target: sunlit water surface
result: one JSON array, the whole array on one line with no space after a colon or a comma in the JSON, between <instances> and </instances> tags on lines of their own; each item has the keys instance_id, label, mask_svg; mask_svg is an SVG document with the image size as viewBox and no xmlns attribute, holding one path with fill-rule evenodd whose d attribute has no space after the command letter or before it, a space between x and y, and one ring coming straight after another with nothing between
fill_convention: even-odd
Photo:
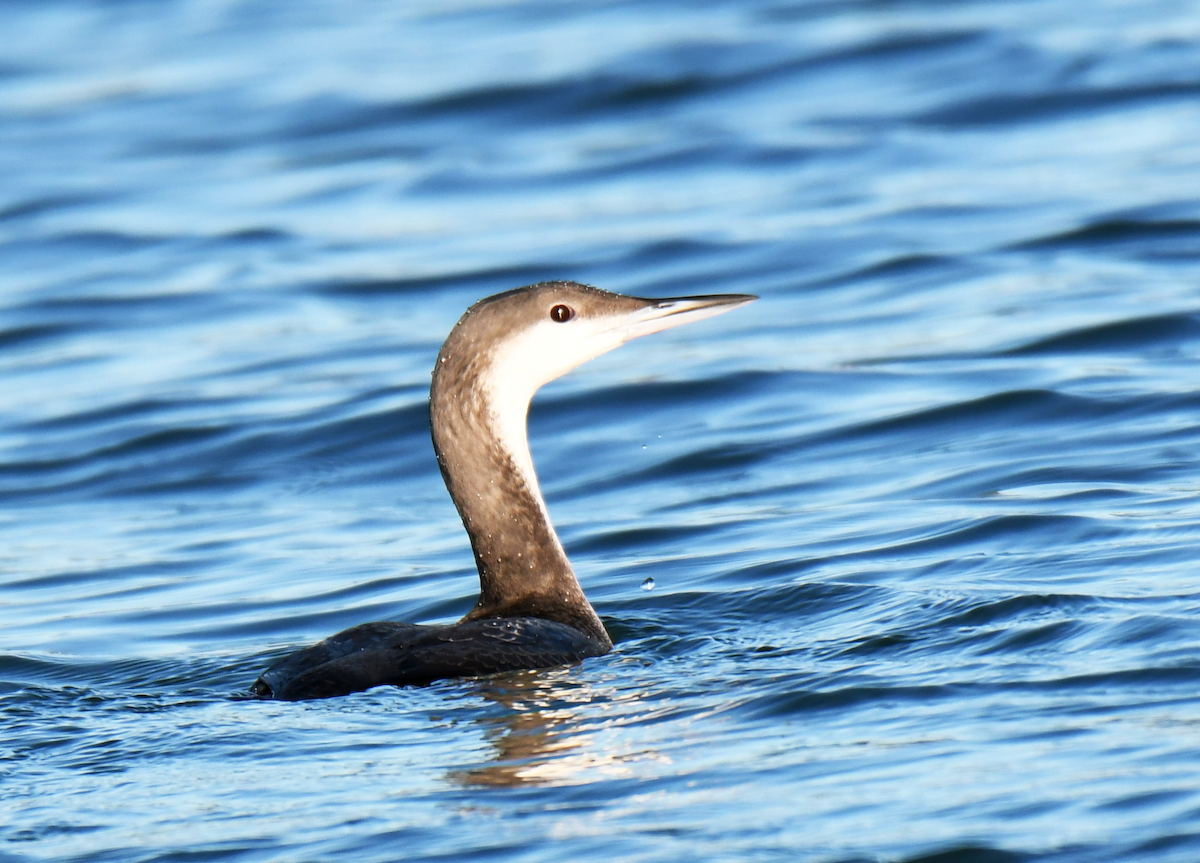
<instances>
[{"instance_id":1,"label":"sunlit water surface","mask_svg":"<svg viewBox=\"0 0 1200 863\"><path fill-rule=\"evenodd\" d=\"M0 604L0 860L413 860L1196 861L1200 847L1200 16L1191 2L1002 2L454 3L15 0L0 7ZM751 291L763 300L726 316L634 343L547 387L532 408L530 436L550 509L585 586L619 645L612 655L571 667L296 704L248 701L240 694L270 661L341 628L368 620L453 621L477 590L469 547L432 459L425 402L435 350L464 307L485 294L545 278L570 278L644 296Z\"/></svg>"}]
</instances>

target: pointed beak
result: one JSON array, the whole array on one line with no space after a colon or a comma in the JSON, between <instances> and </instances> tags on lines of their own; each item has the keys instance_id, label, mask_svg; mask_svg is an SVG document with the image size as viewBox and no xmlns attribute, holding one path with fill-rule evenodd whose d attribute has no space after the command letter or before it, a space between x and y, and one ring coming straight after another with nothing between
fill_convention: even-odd
<instances>
[{"instance_id":1,"label":"pointed beak","mask_svg":"<svg viewBox=\"0 0 1200 863\"><path fill-rule=\"evenodd\" d=\"M656 299L644 299L646 306L632 314L630 320L620 329L625 341L721 314L756 300L758 296L742 294L722 294L718 295Z\"/></svg>"}]
</instances>

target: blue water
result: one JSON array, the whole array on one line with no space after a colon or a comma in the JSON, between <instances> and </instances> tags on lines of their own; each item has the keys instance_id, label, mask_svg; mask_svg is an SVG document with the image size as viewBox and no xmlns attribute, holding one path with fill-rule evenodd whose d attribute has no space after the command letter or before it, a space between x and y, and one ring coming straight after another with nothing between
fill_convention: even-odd
<instances>
[{"instance_id":1,"label":"blue water","mask_svg":"<svg viewBox=\"0 0 1200 863\"><path fill-rule=\"evenodd\" d=\"M1196 861L1200 851L1200 11L1184 0L635 3L12 0L0 6L0 837L0 860L937 861ZM644 296L751 291L763 299L725 316L635 342L548 386L532 406L531 443L552 514L583 583L618 643L614 654L573 667L296 704L250 701L240 696L264 667L289 651L364 620L453 621L478 589L468 545L431 455L425 403L434 353L459 314L480 296L546 278L569 278Z\"/></svg>"}]
</instances>

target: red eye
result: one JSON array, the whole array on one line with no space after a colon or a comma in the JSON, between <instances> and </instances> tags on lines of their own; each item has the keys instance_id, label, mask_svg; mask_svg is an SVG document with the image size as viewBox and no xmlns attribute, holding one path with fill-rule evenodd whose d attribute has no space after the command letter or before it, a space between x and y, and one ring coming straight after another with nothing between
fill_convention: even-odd
<instances>
[{"instance_id":1,"label":"red eye","mask_svg":"<svg viewBox=\"0 0 1200 863\"><path fill-rule=\"evenodd\" d=\"M550 316L553 321L561 323L567 322L574 317L575 313L569 306L561 304L553 306L550 312Z\"/></svg>"}]
</instances>

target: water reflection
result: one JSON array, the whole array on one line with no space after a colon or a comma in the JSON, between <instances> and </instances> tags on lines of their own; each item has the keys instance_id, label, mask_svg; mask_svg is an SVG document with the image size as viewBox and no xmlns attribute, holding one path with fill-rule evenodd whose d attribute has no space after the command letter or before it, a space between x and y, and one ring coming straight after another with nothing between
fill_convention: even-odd
<instances>
[{"instance_id":1,"label":"water reflection","mask_svg":"<svg viewBox=\"0 0 1200 863\"><path fill-rule=\"evenodd\" d=\"M448 779L463 786L513 787L522 785L579 784L599 779L632 775L634 760L666 760L656 752L615 752L599 733L617 718L605 716L604 706L615 707L619 701L628 700L608 687L573 678L573 668L522 672L481 681L475 693L500 708L474 717L494 751L492 762L449 772ZM601 705L600 717L595 706Z\"/></svg>"}]
</instances>

